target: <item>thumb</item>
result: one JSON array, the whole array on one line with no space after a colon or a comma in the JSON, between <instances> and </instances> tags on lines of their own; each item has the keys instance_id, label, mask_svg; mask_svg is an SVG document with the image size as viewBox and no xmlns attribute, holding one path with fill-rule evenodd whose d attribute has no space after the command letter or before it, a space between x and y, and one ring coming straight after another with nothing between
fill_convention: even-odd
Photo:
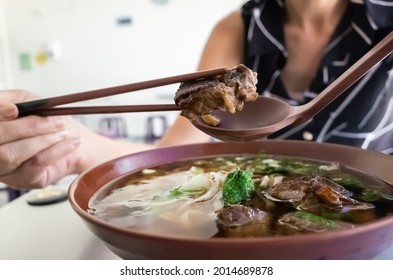
<instances>
[{"instance_id":1,"label":"thumb","mask_svg":"<svg viewBox=\"0 0 393 280\"><path fill-rule=\"evenodd\" d=\"M18 115L18 110L14 103L17 103L26 101L36 99L38 96L27 91L21 90L1 90L0 93L0 121L9 120L15 119Z\"/></svg>"},{"instance_id":2,"label":"thumb","mask_svg":"<svg viewBox=\"0 0 393 280\"><path fill-rule=\"evenodd\" d=\"M8 101L4 101L0 100L0 121L3 121L12 120L18 117L18 110L16 106L12 103Z\"/></svg>"}]
</instances>

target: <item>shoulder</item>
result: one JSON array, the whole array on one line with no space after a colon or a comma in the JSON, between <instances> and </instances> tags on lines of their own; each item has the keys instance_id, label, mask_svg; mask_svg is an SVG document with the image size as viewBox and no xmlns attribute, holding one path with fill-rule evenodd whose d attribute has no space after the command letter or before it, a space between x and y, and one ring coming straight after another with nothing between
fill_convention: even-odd
<instances>
[{"instance_id":1,"label":"shoulder","mask_svg":"<svg viewBox=\"0 0 393 280\"><path fill-rule=\"evenodd\" d=\"M226 66L227 67L232 67L243 62L244 28L240 12L236 11L231 13L219 21L213 29L204 49L200 62L199 68L203 69Z\"/></svg>"},{"instance_id":2,"label":"shoulder","mask_svg":"<svg viewBox=\"0 0 393 280\"><path fill-rule=\"evenodd\" d=\"M214 31L221 33L228 32L232 32L238 29L243 27L243 22L242 18L241 13L240 11L234 11L219 21L216 25L214 29Z\"/></svg>"},{"instance_id":3,"label":"shoulder","mask_svg":"<svg viewBox=\"0 0 393 280\"><path fill-rule=\"evenodd\" d=\"M213 29L211 35L211 39L217 40L223 44L230 44L232 45L239 41L242 42L244 34L244 25L242 17L240 11L236 11L229 14L218 22Z\"/></svg>"}]
</instances>

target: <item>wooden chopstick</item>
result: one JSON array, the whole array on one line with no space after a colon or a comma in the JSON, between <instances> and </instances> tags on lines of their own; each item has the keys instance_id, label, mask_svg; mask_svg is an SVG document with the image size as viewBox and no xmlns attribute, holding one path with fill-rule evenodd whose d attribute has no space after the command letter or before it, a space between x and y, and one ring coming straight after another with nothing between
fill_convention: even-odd
<instances>
[{"instance_id":1,"label":"wooden chopstick","mask_svg":"<svg viewBox=\"0 0 393 280\"><path fill-rule=\"evenodd\" d=\"M169 77L134 83L118 86L71 94L48 98L19 103L15 104L18 108L20 116L25 116L31 114L34 112L38 113L38 109L51 108L56 106L99 98L135 91L161 86L189 81L220 75L227 73L230 70L226 68L215 68L217 69L212 69ZM115 106L110 107L115 110ZM154 107L150 107L151 111ZM105 112L109 114L109 111Z\"/></svg>"},{"instance_id":2,"label":"wooden chopstick","mask_svg":"<svg viewBox=\"0 0 393 280\"><path fill-rule=\"evenodd\" d=\"M154 104L150 105L135 105L113 106L98 106L76 107L68 107L46 108L26 111L18 114L20 118L21 117L28 115L48 116L63 115L71 115L94 114L101 114L120 113L143 112L166 111L173 111L180 110L180 108L174 104Z\"/></svg>"}]
</instances>

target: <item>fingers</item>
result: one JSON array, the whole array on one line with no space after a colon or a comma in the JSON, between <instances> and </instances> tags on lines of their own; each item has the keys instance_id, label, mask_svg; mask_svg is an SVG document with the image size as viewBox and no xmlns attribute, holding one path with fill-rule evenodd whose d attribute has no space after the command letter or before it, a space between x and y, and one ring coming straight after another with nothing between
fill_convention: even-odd
<instances>
[{"instance_id":1,"label":"fingers","mask_svg":"<svg viewBox=\"0 0 393 280\"><path fill-rule=\"evenodd\" d=\"M41 188L54 183L65 176L63 175L73 173L73 169L79 159L76 150L80 144L80 138L71 138L57 143L39 153L32 158L26 161L12 172L6 175L0 177L0 181L15 189L24 189Z\"/></svg>"},{"instance_id":2,"label":"fingers","mask_svg":"<svg viewBox=\"0 0 393 280\"><path fill-rule=\"evenodd\" d=\"M76 148L80 143L80 135L78 127L70 118L64 117L45 117L31 116L18 118L18 110L15 103L36 99L38 96L22 90L13 90L11 91L0 91L0 181L12 187L21 189L43 187L56 181L66 175L71 173L77 164L82 150Z\"/></svg>"},{"instance_id":3,"label":"fingers","mask_svg":"<svg viewBox=\"0 0 393 280\"><path fill-rule=\"evenodd\" d=\"M35 156L32 160L32 164L38 166L45 166L49 165L54 164L60 159L69 153L74 152L77 147L80 146L81 140L79 137L72 137L72 138L64 140L41 152ZM74 168L74 166L68 166L66 170L70 170Z\"/></svg>"},{"instance_id":4,"label":"fingers","mask_svg":"<svg viewBox=\"0 0 393 280\"><path fill-rule=\"evenodd\" d=\"M13 141L29 138L36 136L54 132L61 130L65 127L65 118L61 117L46 117L30 116L19 119L5 122L0 122L0 145Z\"/></svg>"},{"instance_id":5,"label":"fingers","mask_svg":"<svg viewBox=\"0 0 393 280\"><path fill-rule=\"evenodd\" d=\"M6 101L10 102L11 103L17 103L35 99L39 98L38 97L38 96L27 91L18 89L16 90L0 90L0 98L1 102Z\"/></svg>"},{"instance_id":6,"label":"fingers","mask_svg":"<svg viewBox=\"0 0 393 280\"><path fill-rule=\"evenodd\" d=\"M0 171L0 176L6 175L11 172L15 169L19 167L23 162L33 157L37 154L41 152L59 142L67 138L67 130L62 130L60 131L30 138L26 138L21 140L11 142L0 146L0 166L2 167Z\"/></svg>"}]
</instances>

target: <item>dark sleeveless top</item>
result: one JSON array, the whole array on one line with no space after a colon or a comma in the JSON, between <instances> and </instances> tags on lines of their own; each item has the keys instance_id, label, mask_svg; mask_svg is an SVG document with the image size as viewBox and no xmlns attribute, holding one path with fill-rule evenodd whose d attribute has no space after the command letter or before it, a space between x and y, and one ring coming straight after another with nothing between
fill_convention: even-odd
<instances>
[{"instance_id":1,"label":"dark sleeveless top","mask_svg":"<svg viewBox=\"0 0 393 280\"><path fill-rule=\"evenodd\" d=\"M338 77L393 29L393 1L378 1L374 0L356 1L351 1L345 13L337 27L327 47L315 77L305 94L305 98L302 102L291 100L281 80L281 69L285 66L287 56L284 39L283 28L285 13L285 0L253 0L244 4L242 8L242 14L246 29L245 56L245 64L258 73L258 92L263 95L277 96L286 100L293 105L299 105L309 102L330 83ZM393 154L393 73L392 69L393 61L393 55L390 55L338 98L330 105L317 114L312 120L301 125L283 130L269 137L278 139L300 139L349 145L378 151L389 154Z\"/></svg>"}]
</instances>

